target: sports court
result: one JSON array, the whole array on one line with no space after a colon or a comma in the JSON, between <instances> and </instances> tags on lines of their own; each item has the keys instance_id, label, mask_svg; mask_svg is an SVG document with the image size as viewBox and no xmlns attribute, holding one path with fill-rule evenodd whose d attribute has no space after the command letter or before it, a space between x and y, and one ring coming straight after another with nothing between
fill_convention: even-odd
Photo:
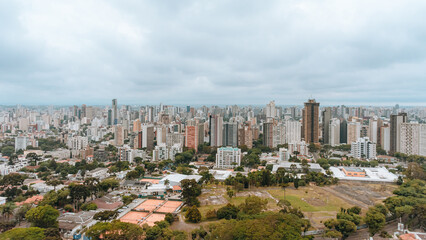
<instances>
[{"instance_id":1,"label":"sports court","mask_svg":"<svg viewBox=\"0 0 426 240\"><path fill-rule=\"evenodd\" d=\"M164 200L148 199L139 205L135 208L134 209L134 210L139 211L145 211L150 212L154 210L158 207L163 203L165 202Z\"/></svg>"},{"instance_id":2,"label":"sports court","mask_svg":"<svg viewBox=\"0 0 426 240\"><path fill-rule=\"evenodd\" d=\"M176 201L167 201L166 203L157 210L156 211L156 212L163 213L172 213L176 211L183 203L184 202Z\"/></svg>"},{"instance_id":3,"label":"sports court","mask_svg":"<svg viewBox=\"0 0 426 240\"><path fill-rule=\"evenodd\" d=\"M138 224L140 221L141 223L142 218L146 217L149 213L147 212L140 212L130 211L121 218L120 219L121 222L125 222L129 223Z\"/></svg>"},{"instance_id":4,"label":"sports court","mask_svg":"<svg viewBox=\"0 0 426 240\"><path fill-rule=\"evenodd\" d=\"M165 214L153 213L153 214L149 216L146 220L141 223L141 225L145 224L145 223L149 225L150 226L154 226L155 224L155 222L162 221L165 219Z\"/></svg>"}]
</instances>

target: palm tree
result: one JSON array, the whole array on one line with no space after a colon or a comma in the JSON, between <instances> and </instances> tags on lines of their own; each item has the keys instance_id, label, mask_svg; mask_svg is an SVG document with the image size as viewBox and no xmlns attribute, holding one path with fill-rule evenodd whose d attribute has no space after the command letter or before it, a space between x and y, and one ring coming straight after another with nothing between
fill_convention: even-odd
<instances>
[{"instance_id":1,"label":"palm tree","mask_svg":"<svg viewBox=\"0 0 426 240\"><path fill-rule=\"evenodd\" d=\"M14 210L16 207L17 206L13 203L9 202L10 203L7 203L1 207L1 213L4 219L6 216L9 221L10 216L13 215Z\"/></svg>"}]
</instances>

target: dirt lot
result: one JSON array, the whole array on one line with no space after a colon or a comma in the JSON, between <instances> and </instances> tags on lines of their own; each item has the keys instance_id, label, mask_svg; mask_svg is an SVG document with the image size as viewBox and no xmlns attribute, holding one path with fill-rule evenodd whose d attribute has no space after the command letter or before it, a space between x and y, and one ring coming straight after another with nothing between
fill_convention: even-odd
<instances>
[{"instance_id":1,"label":"dirt lot","mask_svg":"<svg viewBox=\"0 0 426 240\"><path fill-rule=\"evenodd\" d=\"M346 208L354 206L358 206L362 208L362 216L369 207L379 202L392 195L392 191L398 187L395 185L352 182L342 182L337 185L324 187L310 186L302 187L297 190L291 187L286 188L285 199L291 202L294 207L299 207L311 221L314 228L318 229L324 227L322 222L330 218L334 218L339 211L341 207ZM236 205L243 203L248 196L252 195L268 199L267 209L270 211L278 211L279 207L276 205L277 201L284 198L284 191L280 188L275 187L265 188L257 188L238 192L231 200L226 194L226 186L218 185L213 185L203 189L202 194L199 198L201 205L199 209L203 217L203 219L208 210L217 209L229 203ZM181 218L181 226L172 226L176 229L192 229L200 225L198 224L190 224L184 223ZM208 224L205 218L203 224Z\"/></svg>"}]
</instances>

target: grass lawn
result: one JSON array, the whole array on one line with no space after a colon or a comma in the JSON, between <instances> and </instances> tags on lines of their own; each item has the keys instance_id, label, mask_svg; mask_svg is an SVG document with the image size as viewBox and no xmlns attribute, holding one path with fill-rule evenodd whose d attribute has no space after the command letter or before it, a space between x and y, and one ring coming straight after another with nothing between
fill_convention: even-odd
<instances>
[{"instance_id":1,"label":"grass lawn","mask_svg":"<svg viewBox=\"0 0 426 240\"><path fill-rule=\"evenodd\" d=\"M340 211L340 207L346 208L353 207L347 203L343 200L324 191L319 187L302 187L297 190L293 189L286 189L286 199L290 202L293 207L298 207L304 212L332 211ZM274 197L280 200L284 200L284 194L283 190L276 189L272 189L267 191Z\"/></svg>"}]
</instances>

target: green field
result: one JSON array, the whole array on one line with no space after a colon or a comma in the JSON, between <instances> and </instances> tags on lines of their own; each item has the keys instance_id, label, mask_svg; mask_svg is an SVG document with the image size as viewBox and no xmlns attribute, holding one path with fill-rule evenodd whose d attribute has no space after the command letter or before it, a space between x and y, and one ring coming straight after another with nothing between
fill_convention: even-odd
<instances>
[{"instance_id":1,"label":"green field","mask_svg":"<svg viewBox=\"0 0 426 240\"><path fill-rule=\"evenodd\" d=\"M307 212L330 211L335 212L340 211L340 207L347 208L352 206L343 200L337 197L331 195L325 192L319 187L309 189L307 188L299 188L298 190L292 189L287 189L285 199L290 202L293 207L300 208L303 212ZM275 198L280 200L284 200L284 194L283 190L276 189L272 189L267 191Z\"/></svg>"}]
</instances>

